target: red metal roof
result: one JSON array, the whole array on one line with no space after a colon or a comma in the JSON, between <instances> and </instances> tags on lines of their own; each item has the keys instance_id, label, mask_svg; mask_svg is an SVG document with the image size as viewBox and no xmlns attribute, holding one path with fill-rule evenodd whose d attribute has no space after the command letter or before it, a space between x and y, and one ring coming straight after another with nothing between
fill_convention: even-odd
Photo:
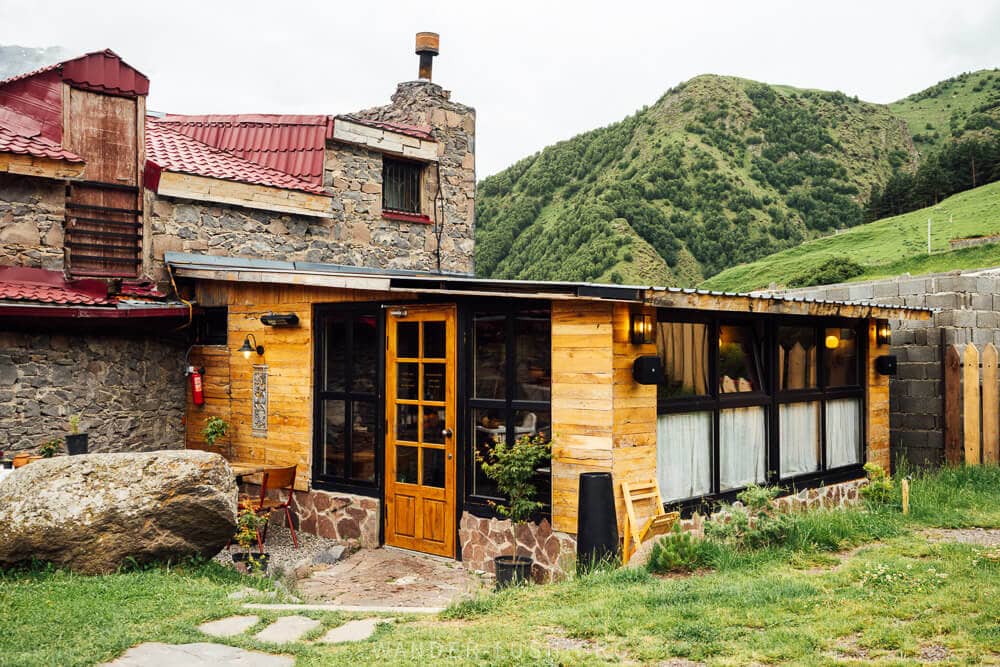
<instances>
[{"instance_id":1,"label":"red metal roof","mask_svg":"<svg viewBox=\"0 0 1000 667\"><path fill-rule=\"evenodd\" d=\"M156 122L199 142L265 167L273 169L317 186L322 187L328 115L236 114L232 115L167 115Z\"/></svg>"},{"instance_id":2,"label":"red metal roof","mask_svg":"<svg viewBox=\"0 0 1000 667\"><path fill-rule=\"evenodd\" d=\"M395 132L428 141L435 141L430 125L411 125L394 122L373 120L361 118L348 114L344 114L335 117L334 123L336 119L342 119L359 124L374 128Z\"/></svg>"},{"instance_id":3,"label":"red metal roof","mask_svg":"<svg viewBox=\"0 0 1000 667\"><path fill-rule=\"evenodd\" d=\"M115 303L107 297L107 285L101 280L66 280L61 272L35 268L0 266L0 301L15 301L67 305L111 305Z\"/></svg>"},{"instance_id":4,"label":"red metal roof","mask_svg":"<svg viewBox=\"0 0 1000 667\"><path fill-rule=\"evenodd\" d=\"M16 133L4 126L2 117L0 117L0 152L29 155L33 157L81 163L85 161L79 156L62 148L59 144L39 136L31 137Z\"/></svg>"},{"instance_id":5,"label":"red metal roof","mask_svg":"<svg viewBox=\"0 0 1000 667\"><path fill-rule=\"evenodd\" d=\"M149 78L123 61L118 55L109 49L101 51L88 53L83 56L61 63L63 81L75 87L105 94L129 97L146 96L149 90Z\"/></svg>"},{"instance_id":6,"label":"red metal roof","mask_svg":"<svg viewBox=\"0 0 1000 667\"><path fill-rule=\"evenodd\" d=\"M238 155L206 144L178 131L176 123L148 117L146 125L146 153L148 162L163 170L287 189L300 190L317 194L324 194L323 184L312 182L246 159Z\"/></svg>"}]
</instances>

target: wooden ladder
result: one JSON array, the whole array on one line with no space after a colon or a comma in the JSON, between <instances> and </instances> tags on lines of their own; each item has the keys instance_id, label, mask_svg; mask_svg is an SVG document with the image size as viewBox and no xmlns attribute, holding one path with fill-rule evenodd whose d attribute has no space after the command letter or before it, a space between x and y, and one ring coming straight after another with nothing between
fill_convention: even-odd
<instances>
[{"instance_id":1,"label":"wooden ladder","mask_svg":"<svg viewBox=\"0 0 1000 667\"><path fill-rule=\"evenodd\" d=\"M624 527L624 541L622 554L623 564L627 563L640 545L645 540L668 533L679 519L679 512L665 512L657 480L654 479L646 482L622 482L622 489L626 512ZM652 514L644 523L640 523L636 514L636 504L641 502L652 503Z\"/></svg>"}]
</instances>

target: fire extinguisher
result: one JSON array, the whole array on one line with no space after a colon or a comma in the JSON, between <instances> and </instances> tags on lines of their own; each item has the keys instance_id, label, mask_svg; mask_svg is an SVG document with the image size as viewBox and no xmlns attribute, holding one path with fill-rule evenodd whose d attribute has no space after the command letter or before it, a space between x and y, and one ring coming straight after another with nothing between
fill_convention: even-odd
<instances>
[{"instance_id":1,"label":"fire extinguisher","mask_svg":"<svg viewBox=\"0 0 1000 667\"><path fill-rule=\"evenodd\" d=\"M190 378L192 398L193 405L203 405L205 401L204 397L203 380L204 368L199 369L190 365L187 369L187 374Z\"/></svg>"}]
</instances>

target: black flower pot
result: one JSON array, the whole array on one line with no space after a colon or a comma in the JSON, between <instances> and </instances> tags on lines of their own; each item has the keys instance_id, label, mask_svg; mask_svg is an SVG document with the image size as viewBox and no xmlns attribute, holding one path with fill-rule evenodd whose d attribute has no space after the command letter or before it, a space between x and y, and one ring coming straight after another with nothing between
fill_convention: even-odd
<instances>
[{"instance_id":1,"label":"black flower pot","mask_svg":"<svg viewBox=\"0 0 1000 667\"><path fill-rule=\"evenodd\" d=\"M86 454L88 451L88 434L86 433L67 435L65 439L66 447L69 455L75 455Z\"/></svg>"},{"instance_id":2,"label":"black flower pot","mask_svg":"<svg viewBox=\"0 0 1000 667\"><path fill-rule=\"evenodd\" d=\"M513 585L530 582L533 559L528 557L518 556L500 556L494 558L496 577L496 589L499 590L507 587Z\"/></svg>"},{"instance_id":3,"label":"black flower pot","mask_svg":"<svg viewBox=\"0 0 1000 667\"><path fill-rule=\"evenodd\" d=\"M256 573L263 574L267 572L270 554L266 553L261 554L259 553L253 554L245 553L236 553L232 554L232 561L237 565L237 569L241 569L251 574ZM252 567L248 559L251 555L253 559Z\"/></svg>"}]
</instances>

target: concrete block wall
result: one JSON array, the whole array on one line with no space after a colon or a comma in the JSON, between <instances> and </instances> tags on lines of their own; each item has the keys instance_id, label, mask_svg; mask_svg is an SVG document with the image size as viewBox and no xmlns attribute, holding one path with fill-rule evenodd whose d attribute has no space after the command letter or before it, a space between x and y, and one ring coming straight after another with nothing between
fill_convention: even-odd
<instances>
[{"instance_id":1,"label":"concrete block wall","mask_svg":"<svg viewBox=\"0 0 1000 667\"><path fill-rule=\"evenodd\" d=\"M787 290L776 293L823 299L872 302L884 304L939 309L929 321L892 321L891 353L898 357L898 373L890 382L891 455L894 462L901 457L916 465L938 464L944 461L943 353L946 346L973 343L979 348L990 342L1000 347L1000 268L994 268L914 277L907 275L888 279Z\"/></svg>"}]
</instances>

